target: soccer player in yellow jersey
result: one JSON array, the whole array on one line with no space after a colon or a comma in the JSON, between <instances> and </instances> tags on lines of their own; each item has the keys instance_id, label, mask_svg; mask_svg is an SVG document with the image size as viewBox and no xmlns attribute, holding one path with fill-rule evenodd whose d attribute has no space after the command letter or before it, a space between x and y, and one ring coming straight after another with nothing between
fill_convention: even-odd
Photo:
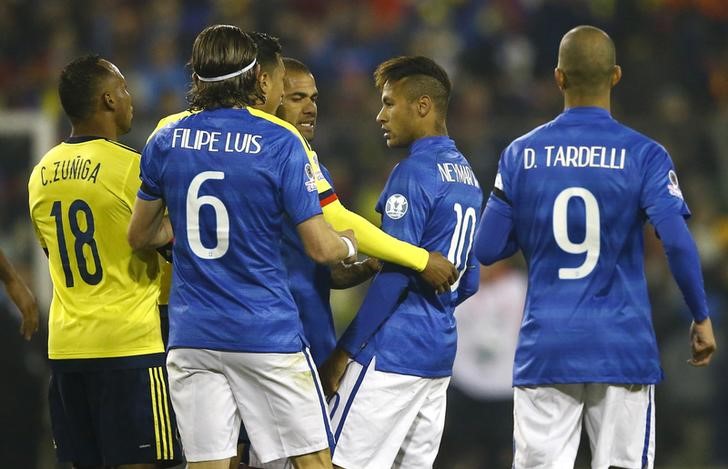
<instances>
[{"instance_id":1,"label":"soccer player in yellow jersey","mask_svg":"<svg viewBox=\"0 0 728 469\"><path fill-rule=\"evenodd\" d=\"M124 77L115 65L97 56L84 56L68 64L61 74L59 88L61 103L72 124L71 137L48 152L33 170L28 184L30 213L39 240L48 257L54 296L50 308L48 350L52 372L49 395L51 418L58 459L82 467L154 468L176 463L181 454L175 435L175 421L166 386L167 380L156 300L159 293L159 271L156 251L133 252L125 237L138 187L140 157L138 153L114 140L131 129L133 108Z\"/></svg>"}]
</instances>

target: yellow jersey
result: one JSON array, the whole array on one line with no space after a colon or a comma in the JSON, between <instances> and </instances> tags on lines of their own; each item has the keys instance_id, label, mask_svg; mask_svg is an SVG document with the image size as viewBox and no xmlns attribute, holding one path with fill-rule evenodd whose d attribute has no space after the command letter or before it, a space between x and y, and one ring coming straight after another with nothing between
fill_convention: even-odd
<instances>
[{"instance_id":1,"label":"yellow jersey","mask_svg":"<svg viewBox=\"0 0 728 469\"><path fill-rule=\"evenodd\" d=\"M28 185L30 213L38 239L48 254L53 293L49 316L49 336L48 351L50 359L72 359L126 357L163 352L157 301L159 294L159 269L156 251L134 253L127 242L127 231L139 183L140 157L138 153L119 143L96 137L73 137L51 149L33 169Z\"/></svg>"}]
</instances>

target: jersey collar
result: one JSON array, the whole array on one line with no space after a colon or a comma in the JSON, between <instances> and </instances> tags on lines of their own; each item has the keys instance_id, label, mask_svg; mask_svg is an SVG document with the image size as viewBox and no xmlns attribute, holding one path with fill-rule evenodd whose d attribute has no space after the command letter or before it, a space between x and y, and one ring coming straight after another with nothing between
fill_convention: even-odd
<instances>
[{"instance_id":1,"label":"jersey collar","mask_svg":"<svg viewBox=\"0 0 728 469\"><path fill-rule=\"evenodd\" d=\"M576 118L590 118L601 117L612 118L610 113L605 109L600 107L590 106L582 106L565 109L559 117L571 119Z\"/></svg>"},{"instance_id":2,"label":"jersey collar","mask_svg":"<svg viewBox=\"0 0 728 469\"><path fill-rule=\"evenodd\" d=\"M450 147L455 148L455 143L451 138L447 136L427 136L419 139L413 142L410 147L410 154L428 151L429 148L436 147Z\"/></svg>"},{"instance_id":3,"label":"jersey collar","mask_svg":"<svg viewBox=\"0 0 728 469\"><path fill-rule=\"evenodd\" d=\"M82 143L94 140L103 139L101 140L105 139L103 137L93 136L75 136L71 137L68 137L63 143L74 144Z\"/></svg>"}]
</instances>

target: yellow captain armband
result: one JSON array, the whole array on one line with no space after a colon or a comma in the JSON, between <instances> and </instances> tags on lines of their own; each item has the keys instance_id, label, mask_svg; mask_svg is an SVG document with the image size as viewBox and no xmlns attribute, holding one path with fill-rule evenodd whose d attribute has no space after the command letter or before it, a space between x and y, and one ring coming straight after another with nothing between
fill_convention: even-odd
<instances>
[{"instance_id":1,"label":"yellow captain armband","mask_svg":"<svg viewBox=\"0 0 728 469\"><path fill-rule=\"evenodd\" d=\"M383 261L390 262L420 272L424 270L429 259L429 254L426 250L397 239L389 235L359 215L346 209L336 197L335 192L325 197L321 192L320 197L324 218L337 232L349 229L353 230L357 239L359 252L374 257Z\"/></svg>"}]
</instances>

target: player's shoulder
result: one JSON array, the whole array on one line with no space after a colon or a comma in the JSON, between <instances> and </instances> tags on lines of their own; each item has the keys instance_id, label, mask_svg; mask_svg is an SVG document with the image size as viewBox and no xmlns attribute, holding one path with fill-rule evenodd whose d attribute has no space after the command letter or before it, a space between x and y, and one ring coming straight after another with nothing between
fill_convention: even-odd
<instances>
[{"instance_id":1,"label":"player's shoulder","mask_svg":"<svg viewBox=\"0 0 728 469\"><path fill-rule=\"evenodd\" d=\"M60 143L49 150L41 159L39 164L52 160L79 157L79 153L92 153L98 158L105 160L122 160L129 159L138 161L140 157L140 152L129 146L117 141L100 137L80 137L76 138L70 138ZM82 143L82 147L77 146Z\"/></svg>"},{"instance_id":2,"label":"player's shoulder","mask_svg":"<svg viewBox=\"0 0 728 469\"><path fill-rule=\"evenodd\" d=\"M107 139L103 139L109 144L111 144L113 149L120 154L125 155L123 156L139 159L140 155L140 152L133 148L120 142Z\"/></svg>"},{"instance_id":3,"label":"player's shoulder","mask_svg":"<svg viewBox=\"0 0 728 469\"><path fill-rule=\"evenodd\" d=\"M667 153L666 148L661 144L652 138L642 133L635 129L615 120L614 122L619 126L619 139L624 143L626 147L639 151L644 154Z\"/></svg>"},{"instance_id":4,"label":"player's shoulder","mask_svg":"<svg viewBox=\"0 0 728 469\"><path fill-rule=\"evenodd\" d=\"M250 107L247 108L250 115L258 119L261 126L265 128L282 139L299 142L302 144L307 151L313 151L310 145L294 126L288 122L275 116L260 110Z\"/></svg>"},{"instance_id":5,"label":"player's shoulder","mask_svg":"<svg viewBox=\"0 0 728 469\"><path fill-rule=\"evenodd\" d=\"M157 125L148 138L148 141L154 136L161 130L172 124L178 123L184 119L197 113L199 111L194 111L189 109L173 114L169 115L159 120Z\"/></svg>"},{"instance_id":6,"label":"player's shoulder","mask_svg":"<svg viewBox=\"0 0 728 469\"><path fill-rule=\"evenodd\" d=\"M136 149L117 141L109 139L97 139L90 142L91 150L95 155L95 159L104 167L115 168L123 174L140 166L141 154Z\"/></svg>"},{"instance_id":7,"label":"player's shoulder","mask_svg":"<svg viewBox=\"0 0 728 469\"><path fill-rule=\"evenodd\" d=\"M552 120L536 127L524 134L518 137L509 143L502 152L500 157L501 161L501 169L512 167L515 168L519 166L518 162L523 153L523 149L533 146L535 142L541 139L551 131L556 120Z\"/></svg>"},{"instance_id":8,"label":"player's shoulder","mask_svg":"<svg viewBox=\"0 0 728 469\"><path fill-rule=\"evenodd\" d=\"M434 193L438 192L438 167L437 158L420 158L409 156L395 165L390 175L389 184L392 187L405 187L414 188L419 187L424 192L430 192Z\"/></svg>"},{"instance_id":9,"label":"player's shoulder","mask_svg":"<svg viewBox=\"0 0 728 469\"><path fill-rule=\"evenodd\" d=\"M428 172L427 168L430 168L438 162L435 158L420 158L409 156L395 165L392 171L393 174L399 177L415 177L423 175Z\"/></svg>"},{"instance_id":10,"label":"player's shoulder","mask_svg":"<svg viewBox=\"0 0 728 469\"><path fill-rule=\"evenodd\" d=\"M520 149L531 145L534 141L539 139L554 129L556 120L553 120L542 124L534 128L530 131L514 139L506 148L506 152Z\"/></svg>"}]
</instances>

